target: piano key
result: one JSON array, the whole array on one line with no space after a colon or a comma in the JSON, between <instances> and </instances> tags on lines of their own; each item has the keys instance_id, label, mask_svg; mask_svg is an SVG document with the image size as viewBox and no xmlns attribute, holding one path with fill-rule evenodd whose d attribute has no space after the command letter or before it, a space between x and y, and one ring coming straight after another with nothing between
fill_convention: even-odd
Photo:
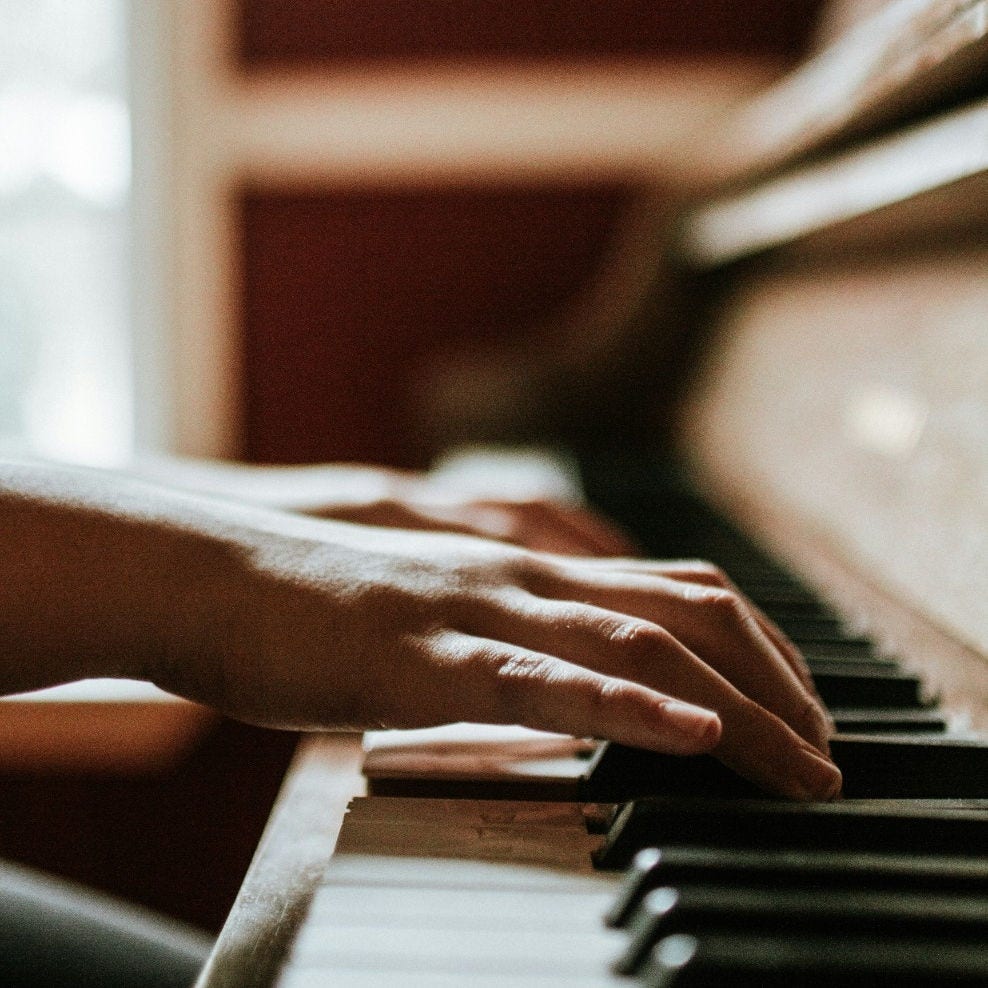
<instances>
[{"instance_id":1,"label":"piano key","mask_svg":"<svg viewBox=\"0 0 988 988\"><path fill-rule=\"evenodd\" d=\"M844 621L838 618L811 614L799 615L787 613L783 610L773 610L770 614L771 618L784 633L796 640L800 639L808 641L840 641L846 639L856 640L863 637L849 631Z\"/></svg>"},{"instance_id":2,"label":"piano key","mask_svg":"<svg viewBox=\"0 0 988 988\"><path fill-rule=\"evenodd\" d=\"M764 850L811 848L819 850L970 856L988 855L988 801L970 800L867 800L832 803L794 803L764 799L706 799L683 797L653 797L632 801L621 808L594 858L597 868L625 869L639 850L651 846L708 844L720 848L733 847Z\"/></svg>"},{"instance_id":3,"label":"piano key","mask_svg":"<svg viewBox=\"0 0 988 988\"><path fill-rule=\"evenodd\" d=\"M613 897L609 890L587 891L577 896L568 891L536 891L530 889L521 894L511 887L463 888L387 885L369 885L362 882L349 884L336 882L318 889L309 909L308 923L320 928L382 924L394 929L457 929L540 930L546 932L571 932L575 929L597 931L601 917Z\"/></svg>"},{"instance_id":4,"label":"piano key","mask_svg":"<svg viewBox=\"0 0 988 988\"><path fill-rule=\"evenodd\" d=\"M824 675L837 676L847 674L869 676L897 675L902 673L900 665L893 659L876 657L840 656L828 656L824 657L811 655L806 657L808 667L815 680Z\"/></svg>"},{"instance_id":5,"label":"piano key","mask_svg":"<svg viewBox=\"0 0 988 988\"><path fill-rule=\"evenodd\" d=\"M676 933L733 933L795 936L810 935L842 936L862 934L901 937L921 936L932 942L950 941L974 945L988 942L988 894L967 896L882 892L840 889L817 892L759 887L665 886L649 892L627 924L628 944L623 954L614 962L615 973L632 974L641 968L653 946L665 936Z\"/></svg>"},{"instance_id":6,"label":"piano key","mask_svg":"<svg viewBox=\"0 0 988 988\"><path fill-rule=\"evenodd\" d=\"M892 670L881 672L857 672L849 668L841 671L823 672L812 675L817 690L826 706L886 708L921 708L929 705L923 694L923 685L918 676Z\"/></svg>"},{"instance_id":7,"label":"piano key","mask_svg":"<svg viewBox=\"0 0 988 988\"><path fill-rule=\"evenodd\" d=\"M662 885L709 884L728 886L768 885L772 887L809 890L834 889L894 890L981 893L988 891L988 858L953 858L928 855L895 855L888 853L827 852L814 850L776 850L764 851L729 848L685 846L681 847L647 848L637 853L624 877L620 891L605 915L607 926L623 926L646 893Z\"/></svg>"},{"instance_id":8,"label":"piano key","mask_svg":"<svg viewBox=\"0 0 988 988\"><path fill-rule=\"evenodd\" d=\"M854 659L873 660L881 658L873 642L868 639L857 639L851 640L845 639L840 641L804 641L799 643L799 650L808 661L815 658L836 660L847 659Z\"/></svg>"},{"instance_id":9,"label":"piano key","mask_svg":"<svg viewBox=\"0 0 988 988\"><path fill-rule=\"evenodd\" d=\"M754 784L743 779L711 756L672 756L610 742L602 742L579 783L579 798L585 802L622 803L639 797L668 794L729 797L756 797L764 794Z\"/></svg>"},{"instance_id":10,"label":"piano key","mask_svg":"<svg viewBox=\"0 0 988 988\"><path fill-rule=\"evenodd\" d=\"M276 988L383 988L459 988L465 988L464 974L458 972L369 970L335 968L330 972L322 968L289 966ZM627 982L603 971L586 971L576 976L570 971L565 974L482 972L471 972L469 976L469 988L628 988Z\"/></svg>"},{"instance_id":11,"label":"piano key","mask_svg":"<svg viewBox=\"0 0 988 988\"><path fill-rule=\"evenodd\" d=\"M919 733L939 734L947 731L949 726L948 718L939 710L915 709L888 709L884 710L831 708L830 713L838 732L851 734L862 733Z\"/></svg>"},{"instance_id":12,"label":"piano key","mask_svg":"<svg viewBox=\"0 0 988 988\"><path fill-rule=\"evenodd\" d=\"M854 735L840 734L831 739L831 754L844 775L843 795L854 798L950 799L988 799L988 741L979 738L890 736L863 733ZM759 796L758 788L735 774L711 756L671 756L612 743L602 743L579 784L580 797L589 802L622 802L648 795L739 796Z\"/></svg>"},{"instance_id":13,"label":"piano key","mask_svg":"<svg viewBox=\"0 0 988 988\"><path fill-rule=\"evenodd\" d=\"M550 975L569 974L580 975L588 970L602 970L621 948L621 935L597 925L593 928L574 927L568 931L548 931L536 929L484 928L480 916L474 929L448 928L437 922L433 927L392 928L388 923L342 924L330 927L305 924L294 945L292 964L298 967L319 966L326 968L390 970L398 977L402 971L459 972L467 985L473 973L497 972ZM524 899L518 899L518 909L524 910Z\"/></svg>"},{"instance_id":14,"label":"piano key","mask_svg":"<svg viewBox=\"0 0 988 988\"><path fill-rule=\"evenodd\" d=\"M711 988L729 985L733 988L832 988L925 988L935 986L981 986L988 984L988 954L983 947L898 938L739 936L677 934L663 940L653 950L641 982L653 988Z\"/></svg>"},{"instance_id":15,"label":"piano key","mask_svg":"<svg viewBox=\"0 0 988 988\"><path fill-rule=\"evenodd\" d=\"M948 736L940 738L885 737L865 735L839 735L831 739L831 753L844 775L844 795L853 798L988 798L988 740L977 738L959 738Z\"/></svg>"}]
</instances>

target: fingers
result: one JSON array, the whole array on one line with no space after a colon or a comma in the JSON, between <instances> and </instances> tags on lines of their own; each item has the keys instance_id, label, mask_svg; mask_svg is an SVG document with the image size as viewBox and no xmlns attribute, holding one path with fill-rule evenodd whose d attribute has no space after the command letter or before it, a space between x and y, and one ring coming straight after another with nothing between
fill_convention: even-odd
<instances>
[{"instance_id":1,"label":"fingers","mask_svg":"<svg viewBox=\"0 0 988 988\"><path fill-rule=\"evenodd\" d=\"M461 506L460 517L472 521L476 534L498 539L536 551L564 555L613 557L635 553L636 549L630 539L610 523L587 511L546 500L516 501L477 501Z\"/></svg>"},{"instance_id":2,"label":"fingers","mask_svg":"<svg viewBox=\"0 0 988 988\"><path fill-rule=\"evenodd\" d=\"M614 525L591 512L547 501L526 503L518 506L518 511L530 519L529 525L533 528L557 533L568 537L573 547L572 554L606 557L637 555L638 549L632 540Z\"/></svg>"},{"instance_id":3,"label":"fingers","mask_svg":"<svg viewBox=\"0 0 988 988\"><path fill-rule=\"evenodd\" d=\"M565 600L584 600L611 611L635 616L665 629L705 663L716 670L741 691L788 723L795 731L820 750L825 752L831 726L820 704L758 622L748 604L736 592L654 576L582 566L573 561L557 566L556 577L535 591L544 597Z\"/></svg>"},{"instance_id":4,"label":"fingers","mask_svg":"<svg viewBox=\"0 0 988 988\"><path fill-rule=\"evenodd\" d=\"M648 572L651 565L651 571L673 579L715 587L722 587L740 594L738 589L724 571L719 567L700 559L685 559L650 564L639 560L631 560L627 565L635 568L639 572ZM802 683L818 703L822 704L808 666L797 648L759 608L746 598L746 602L763 632L767 635Z\"/></svg>"},{"instance_id":5,"label":"fingers","mask_svg":"<svg viewBox=\"0 0 988 988\"><path fill-rule=\"evenodd\" d=\"M488 722L509 723L582 736L604 737L627 744L678 755L711 752L740 774L772 793L801 800L833 798L840 791L840 771L776 717L744 696L688 654L669 655L671 642L655 629L653 656L640 646L650 638L649 634L610 635L611 648L598 648L596 669L539 651L467 635L446 635L444 648L456 650L472 670L471 718ZM641 673L644 667L672 669L670 676ZM653 685L660 678L674 684L668 691Z\"/></svg>"},{"instance_id":6,"label":"fingers","mask_svg":"<svg viewBox=\"0 0 988 988\"><path fill-rule=\"evenodd\" d=\"M711 750L720 741L720 721L716 714L635 683L594 671L549 655L492 640L458 633L442 633L435 646L470 672L464 677L466 718L489 723L509 723L583 737L606 737L626 744L679 755L699 754Z\"/></svg>"},{"instance_id":7,"label":"fingers","mask_svg":"<svg viewBox=\"0 0 988 988\"><path fill-rule=\"evenodd\" d=\"M622 560L618 566L630 572L650 573L682 581L723 588L741 594L727 575L718 566L703 560L680 560L666 561ZM763 632L768 637L815 700L822 705L807 664L796 647L761 610L746 598L747 604Z\"/></svg>"}]
</instances>

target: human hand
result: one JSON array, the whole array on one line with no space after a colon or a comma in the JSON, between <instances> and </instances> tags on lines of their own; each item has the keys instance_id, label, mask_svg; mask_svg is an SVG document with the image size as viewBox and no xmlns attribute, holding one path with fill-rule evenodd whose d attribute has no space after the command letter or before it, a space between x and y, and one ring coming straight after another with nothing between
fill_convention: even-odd
<instances>
[{"instance_id":1,"label":"human hand","mask_svg":"<svg viewBox=\"0 0 988 988\"><path fill-rule=\"evenodd\" d=\"M304 729L430 726L460 720L503 723L611 740L674 754L710 752L739 773L772 792L796 798L830 798L839 791L840 774L825 756L830 723L805 683L799 656L713 568L704 564L585 559L537 553L478 539L336 524L286 516L269 521L263 536L249 535L248 563L237 578L217 584L218 602L201 601L229 619L198 623L215 628L214 648L197 648L194 660L175 654L155 671L158 684L252 722Z\"/></svg>"},{"instance_id":2,"label":"human hand","mask_svg":"<svg viewBox=\"0 0 988 988\"><path fill-rule=\"evenodd\" d=\"M144 459L135 469L139 475L185 489L310 516L392 528L441 531L485 537L539 551L573 555L616 556L638 554L635 544L613 524L584 508L542 496L496 497L470 494L456 484L428 473L373 466L342 464L306 466L261 466L170 458Z\"/></svg>"},{"instance_id":3,"label":"human hand","mask_svg":"<svg viewBox=\"0 0 988 988\"><path fill-rule=\"evenodd\" d=\"M515 500L475 499L445 491L438 485L410 483L409 490L378 499L321 506L306 512L315 516L391 528L442 531L488 538L538 551L569 555L613 557L631 555L637 552L634 542L614 525L588 510L542 498Z\"/></svg>"}]
</instances>

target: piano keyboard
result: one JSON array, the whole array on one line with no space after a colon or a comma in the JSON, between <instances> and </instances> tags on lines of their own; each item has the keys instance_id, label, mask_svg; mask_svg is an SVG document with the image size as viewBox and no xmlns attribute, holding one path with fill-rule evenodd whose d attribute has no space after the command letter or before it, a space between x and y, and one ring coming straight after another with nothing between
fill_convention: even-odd
<instances>
[{"instance_id":1,"label":"piano keyboard","mask_svg":"<svg viewBox=\"0 0 988 988\"><path fill-rule=\"evenodd\" d=\"M767 798L708 757L681 759L601 743L588 757L574 754L568 772L554 762L541 781L530 772L476 781L434 772L388 776L387 761L370 765L371 796L354 800L279 984L282 988L391 985L580 988L640 984L654 986L921 986L988 985L988 744L939 710L918 679L844 623L810 592L751 546L700 502L674 488L638 529L653 556L712 558L801 646L838 727L833 753L845 776L845 800L828 804L797 804Z\"/></svg>"}]
</instances>

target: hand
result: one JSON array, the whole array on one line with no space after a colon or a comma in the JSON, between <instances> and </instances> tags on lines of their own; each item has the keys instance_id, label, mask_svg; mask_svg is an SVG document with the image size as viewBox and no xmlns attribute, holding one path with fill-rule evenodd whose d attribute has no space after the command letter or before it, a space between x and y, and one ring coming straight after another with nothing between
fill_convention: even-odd
<instances>
[{"instance_id":1,"label":"hand","mask_svg":"<svg viewBox=\"0 0 988 988\"><path fill-rule=\"evenodd\" d=\"M153 677L163 686L255 723L306 729L428 726L458 720L501 723L609 739L678 755L710 751L726 764L771 792L797 798L831 798L839 791L840 775L825 755L830 723L804 681L805 672L795 651L713 568L702 564L583 559L537 553L461 536L379 530L285 516L262 537L253 537L248 564L238 576L217 583L216 621L201 613L196 625L214 628L214 648L196 647L194 660L174 654Z\"/></svg>"},{"instance_id":2,"label":"hand","mask_svg":"<svg viewBox=\"0 0 988 988\"><path fill-rule=\"evenodd\" d=\"M483 537L539 551L568 555L613 557L637 554L635 544L613 525L591 512L545 499L511 500L466 499L448 494L424 481L419 490L361 503L326 505L306 512L312 515L369 525L414 530L442 531Z\"/></svg>"},{"instance_id":3,"label":"hand","mask_svg":"<svg viewBox=\"0 0 988 988\"><path fill-rule=\"evenodd\" d=\"M393 528L454 532L488 538L540 551L574 555L619 556L638 554L635 545L617 527L585 509L544 498L513 499L469 496L455 485L429 474L363 465L337 465L278 467L167 458L145 459L135 468L138 475L187 489L311 516Z\"/></svg>"}]
</instances>

